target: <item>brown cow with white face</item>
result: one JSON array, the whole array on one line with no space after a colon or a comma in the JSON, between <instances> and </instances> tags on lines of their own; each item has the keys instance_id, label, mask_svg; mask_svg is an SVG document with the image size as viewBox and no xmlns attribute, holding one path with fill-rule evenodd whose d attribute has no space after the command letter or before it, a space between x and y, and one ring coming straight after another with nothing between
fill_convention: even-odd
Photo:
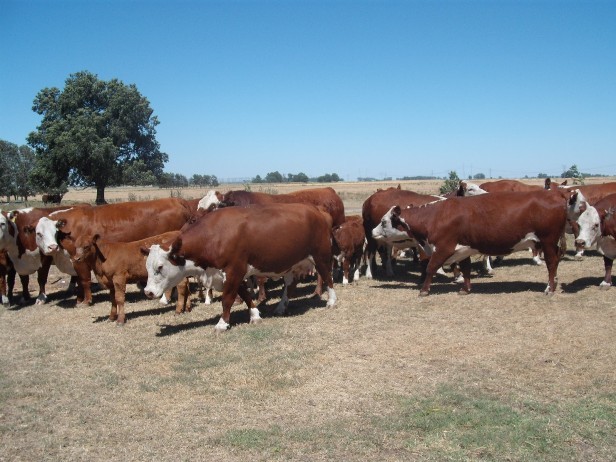
<instances>
[{"instance_id":1,"label":"brown cow with white face","mask_svg":"<svg viewBox=\"0 0 616 462\"><path fill-rule=\"evenodd\" d=\"M597 202L593 206L583 202L580 205L580 215L577 220L579 228L579 233L575 242L577 250L589 249L596 244L597 250L603 255L605 272L604 280L601 282L600 287L607 289L611 287L612 280L611 276L613 261L616 256L616 194L611 194Z\"/></svg>"},{"instance_id":2,"label":"brown cow with white face","mask_svg":"<svg viewBox=\"0 0 616 462\"><path fill-rule=\"evenodd\" d=\"M179 229L193 216L189 202L179 198L168 198L156 200L110 204L93 207L79 208L56 212L40 219L36 227L36 242L41 252L46 255L54 255L64 249L73 257L75 253L74 241L80 237L99 235L108 241L129 242ZM85 262L75 262L73 266L78 275L81 292L78 296L78 302L92 303L91 287L91 267Z\"/></svg>"},{"instance_id":3,"label":"brown cow with white face","mask_svg":"<svg viewBox=\"0 0 616 462\"><path fill-rule=\"evenodd\" d=\"M225 275L222 298L223 312L215 331L222 332L229 327L230 311L238 293L248 306L252 323L260 321L260 314L246 286L245 279L252 275L268 277L284 277L285 288L276 313L284 312L288 304L287 287L291 280L315 269L327 285L328 295L327 306L334 306L336 299L331 273L331 223L324 213L312 205L298 204L273 204L269 205L246 207L230 207L214 211L201 217L193 224L182 231L169 247L154 245L143 251L148 254L147 263L148 281L145 291L150 298L159 296L168 288L187 276L210 270L222 270Z\"/></svg>"},{"instance_id":4,"label":"brown cow with white face","mask_svg":"<svg viewBox=\"0 0 616 462\"><path fill-rule=\"evenodd\" d=\"M385 247L385 251L381 253L383 265L386 271L386 276L393 276L393 270L391 262L391 254L393 246L404 249L415 245L414 238L407 236L399 236L399 239L389 242L383 241L379 243L373 238L372 233L373 228L379 224L384 214L394 205L400 205L404 207L409 205L420 206L431 202L444 200L444 198L439 196L422 194L407 190L402 190L399 185L397 188L390 187L390 188L379 190L366 199L362 207L362 215L366 239L366 255L367 261L366 278L373 278L373 271L376 267L375 258L377 249L380 245Z\"/></svg>"},{"instance_id":5,"label":"brown cow with white face","mask_svg":"<svg viewBox=\"0 0 616 462\"><path fill-rule=\"evenodd\" d=\"M381 222L372 232L373 238L392 241L408 236L413 236L429 256L426 278L419 295L428 295L433 276L442 265L459 262L464 276L464 283L461 293L469 293L471 288L470 279L470 256L479 253L490 255L504 255L531 247L540 247L544 252L549 281L546 293L553 294L556 286L556 274L559 261L559 241L564 231L566 220L566 196L560 192L538 191L539 192L497 193L485 194L472 197L458 197L420 207L403 208L394 206L384 215Z\"/></svg>"}]
</instances>

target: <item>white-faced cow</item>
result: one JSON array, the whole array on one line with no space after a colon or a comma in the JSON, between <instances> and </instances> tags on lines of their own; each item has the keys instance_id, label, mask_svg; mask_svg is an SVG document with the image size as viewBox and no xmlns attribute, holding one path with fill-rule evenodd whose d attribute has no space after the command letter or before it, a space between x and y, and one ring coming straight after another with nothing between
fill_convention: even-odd
<instances>
[{"instance_id":1,"label":"white-faced cow","mask_svg":"<svg viewBox=\"0 0 616 462\"><path fill-rule=\"evenodd\" d=\"M68 291L72 290L76 274L67 254L59 252L52 256L42 256L36 244L35 233L35 227L40 219L47 216L51 213L61 210L68 210L68 207L55 207L53 208L29 208L11 211L7 215L3 212L0 218L0 249L5 249L12 263L13 268L20 276L23 289L22 301L27 301L30 297L28 292L29 276L37 271L39 290L39 294L36 300L36 304L43 304L47 299L45 288L49 270L51 264L55 264L60 271L71 276L71 284ZM12 289L15 275L9 274L9 286L8 295L12 304ZM74 207L89 208L89 205L81 204Z\"/></svg>"},{"instance_id":2,"label":"white-faced cow","mask_svg":"<svg viewBox=\"0 0 616 462\"><path fill-rule=\"evenodd\" d=\"M147 201L110 204L87 208L75 208L65 211L55 212L41 219L36 226L36 242L43 255L54 255L65 248L71 256L75 254L74 241L83 236L87 237L97 234L108 241L129 242L179 229L192 217L192 210L188 202L179 198L167 198ZM92 268L85 262L75 262L74 266L79 279L80 290L77 301L89 304L93 301L90 286Z\"/></svg>"},{"instance_id":3,"label":"white-faced cow","mask_svg":"<svg viewBox=\"0 0 616 462\"><path fill-rule=\"evenodd\" d=\"M419 207L402 208L394 206L382 217L382 222L371 232L375 239L394 241L405 236L413 236L429 257L425 279L419 295L428 295L433 276L442 265L459 262L464 278L464 283L460 293L469 293L471 289L470 278L470 256L479 253L490 255L504 255L531 247L539 247L544 251L549 281L546 293L554 293L556 285L556 276L559 259L559 242L566 223L566 197L563 193L546 191L511 193L493 193L470 197L457 197Z\"/></svg>"},{"instance_id":4,"label":"white-faced cow","mask_svg":"<svg viewBox=\"0 0 616 462\"><path fill-rule=\"evenodd\" d=\"M604 279L599 286L606 289L611 287L611 276L613 261L616 256L616 194L611 194L606 197L596 202L594 206L581 202L580 207L581 213L577 220L579 228L579 233L575 241L577 250L588 249L596 245L599 252L603 255L605 271Z\"/></svg>"},{"instance_id":5,"label":"white-faced cow","mask_svg":"<svg viewBox=\"0 0 616 462\"><path fill-rule=\"evenodd\" d=\"M393 276L393 269L391 261L391 255L393 247L403 249L411 247L415 245L414 238L407 236L399 236L399 239L387 242L383 241L379 243L372 237L372 229L379 224L384 214L393 206L399 204L406 206L410 205L419 206L432 202L444 200L444 198L439 196L422 194L406 190L402 190L399 185L397 188L380 189L369 197L363 204L362 209L362 216L366 239L366 255L367 261L366 278L373 278L373 271L376 267L375 257L378 247L385 247L385 249L381 254L381 260L387 276Z\"/></svg>"},{"instance_id":6,"label":"white-faced cow","mask_svg":"<svg viewBox=\"0 0 616 462\"><path fill-rule=\"evenodd\" d=\"M327 306L334 306L336 299L331 273L331 218L312 205L298 204L274 204L260 206L224 208L202 216L193 224L182 231L169 247L154 245L143 251L149 254L147 259L148 281L145 291L149 297L158 297L167 289L183 278L207 270L222 270L226 276L222 297L223 313L215 329L219 332L224 331L229 327L231 308L238 294L249 307L251 322L258 322L261 318L247 287L245 280L250 276L284 277L285 287L276 312L283 313L288 305L287 286L293 279L315 269L327 284L328 296Z\"/></svg>"}]
</instances>

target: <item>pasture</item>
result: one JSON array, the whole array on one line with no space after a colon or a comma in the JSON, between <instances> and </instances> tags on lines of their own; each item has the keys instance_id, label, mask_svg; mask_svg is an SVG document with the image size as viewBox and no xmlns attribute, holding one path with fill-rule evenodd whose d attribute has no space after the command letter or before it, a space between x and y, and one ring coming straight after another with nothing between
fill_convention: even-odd
<instances>
[{"instance_id":1,"label":"pasture","mask_svg":"<svg viewBox=\"0 0 616 462\"><path fill-rule=\"evenodd\" d=\"M478 275L479 263L474 264L472 294L460 297L450 275L435 277L430 297L418 298L419 266L410 259L398 260L394 279L362 279L349 285L335 284L338 306L325 309L325 302L309 298L314 282L302 283L284 318L270 315L281 295L281 285L269 285L270 298L262 308L263 323L249 326L245 306L234 306L231 330L219 336L212 334L222 309L219 298L207 307L193 295L194 311L176 317L173 306L145 299L133 285L127 294L127 325L120 327L106 321L110 307L107 290L95 292L93 307L78 306L62 294L68 280L51 270L48 304L0 308L0 460L176 461L180 460L263 461L305 460L384 461L417 460L611 461L616 455L616 289L602 290L597 287L603 277L603 259L593 250L580 262L573 258L571 237L568 252L559 265L559 288L552 298L543 294L547 281L546 267L532 265L530 251L506 257L492 277ZM360 213L362 202L377 188L397 183L335 184L350 215ZM107 200L151 199L170 190L129 189L107 191ZM436 193L441 182L401 182L405 189ZM64 197L66 202L94 200L84 191L71 191ZM299 185L252 186L253 191L282 192ZM183 198L199 197L201 190L181 190ZM31 293L35 295L36 279L31 277Z\"/></svg>"}]
</instances>

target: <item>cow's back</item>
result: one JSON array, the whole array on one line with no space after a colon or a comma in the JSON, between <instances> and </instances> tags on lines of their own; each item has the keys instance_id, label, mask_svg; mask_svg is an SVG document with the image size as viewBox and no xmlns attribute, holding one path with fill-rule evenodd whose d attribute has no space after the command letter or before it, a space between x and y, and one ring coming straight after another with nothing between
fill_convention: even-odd
<instances>
[{"instance_id":1,"label":"cow's back","mask_svg":"<svg viewBox=\"0 0 616 462\"><path fill-rule=\"evenodd\" d=\"M64 220L66 224L61 230L66 233L71 233L72 238L97 234L101 235L105 240L128 242L174 230L179 230L192 216L190 205L185 200L178 198L167 198L157 200L109 204L88 208L78 208L53 213L48 217L54 220Z\"/></svg>"},{"instance_id":2,"label":"cow's back","mask_svg":"<svg viewBox=\"0 0 616 462\"><path fill-rule=\"evenodd\" d=\"M522 192L537 191L544 190L545 187L537 185L531 185L521 182L517 180L508 180L500 180L482 183L480 186L480 188L490 193L495 192Z\"/></svg>"},{"instance_id":3,"label":"cow's back","mask_svg":"<svg viewBox=\"0 0 616 462\"><path fill-rule=\"evenodd\" d=\"M616 182L610 182L608 183L598 184L578 186L572 186L568 188L570 191L579 190L583 195L587 202L591 205L595 205L602 199L612 194L616 194Z\"/></svg>"}]
</instances>

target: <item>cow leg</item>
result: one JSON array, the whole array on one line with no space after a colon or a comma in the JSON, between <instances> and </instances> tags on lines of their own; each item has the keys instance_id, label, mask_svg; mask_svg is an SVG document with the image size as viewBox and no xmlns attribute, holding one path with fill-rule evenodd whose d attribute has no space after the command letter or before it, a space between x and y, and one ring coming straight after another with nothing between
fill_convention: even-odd
<instances>
[{"instance_id":1,"label":"cow leg","mask_svg":"<svg viewBox=\"0 0 616 462\"><path fill-rule=\"evenodd\" d=\"M229 329L230 325L230 312L238 294L242 281L241 276L238 278L235 274L242 274L242 271L232 270L226 269L227 278L226 279L223 286L222 303L223 310L219 321L214 329L215 333L222 333Z\"/></svg>"},{"instance_id":2,"label":"cow leg","mask_svg":"<svg viewBox=\"0 0 616 462\"><path fill-rule=\"evenodd\" d=\"M471 258L467 257L459 262L460 269L463 277L463 284L459 291L459 295L468 295L471 290L470 273L471 275Z\"/></svg>"},{"instance_id":3,"label":"cow leg","mask_svg":"<svg viewBox=\"0 0 616 462\"><path fill-rule=\"evenodd\" d=\"M190 293L188 285L188 278L183 279L177 286L176 314L180 314L184 312L191 312L191 305L189 295Z\"/></svg>"},{"instance_id":4,"label":"cow leg","mask_svg":"<svg viewBox=\"0 0 616 462\"><path fill-rule=\"evenodd\" d=\"M350 259L346 257L343 257L342 266L343 272L343 276L342 281L343 285L347 285L349 284L350 274Z\"/></svg>"},{"instance_id":5,"label":"cow leg","mask_svg":"<svg viewBox=\"0 0 616 462\"><path fill-rule=\"evenodd\" d=\"M531 250L533 255L532 259L535 264L537 265L541 265L544 263L543 262L540 257L540 250L536 248L532 248Z\"/></svg>"},{"instance_id":6,"label":"cow leg","mask_svg":"<svg viewBox=\"0 0 616 462\"><path fill-rule=\"evenodd\" d=\"M365 277L369 279L373 279L373 269L376 268L376 247L377 247L375 239L366 239L366 246L364 252L364 259L366 263Z\"/></svg>"},{"instance_id":7,"label":"cow leg","mask_svg":"<svg viewBox=\"0 0 616 462\"><path fill-rule=\"evenodd\" d=\"M609 257L603 256L604 260L605 274L604 280L601 282L600 287L603 289L609 289L611 286L611 273L612 271L613 259L607 258Z\"/></svg>"},{"instance_id":8,"label":"cow leg","mask_svg":"<svg viewBox=\"0 0 616 462\"><path fill-rule=\"evenodd\" d=\"M386 272L386 276L391 277L395 276L394 275L393 267L392 262L392 258L391 253L392 255L393 246L391 245L385 245L386 249L384 253L381 254L381 258L384 259L382 263L384 267Z\"/></svg>"},{"instance_id":9,"label":"cow leg","mask_svg":"<svg viewBox=\"0 0 616 462\"><path fill-rule=\"evenodd\" d=\"M331 307L336 304L337 298L333 286L333 280L331 272L331 265L329 264L330 258L319 258L315 259L315 266L318 273L322 280L327 286L328 296L328 300L326 306Z\"/></svg>"},{"instance_id":10,"label":"cow leg","mask_svg":"<svg viewBox=\"0 0 616 462\"><path fill-rule=\"evenodd\" d=\"M13 292L14 288L16 271L13 267L8 268L7 279L7 296L9 301L9 305L13 305Z\"/></svg>"},{"instance_id":11,"label":"cow leg","mask_svg":"<svg viewBox=\"0 0 616 462\"><path fill-rule=\"evenodd\" d=\"M115 322L118 318L118 307L116 298L115 289L114 285L112 284L109 288L110 292L111 308L110 313L108 319L111 322Z\"/></svg>"},{"instance_id":12,"label":"cow leg","mask_svg":"<svg viewBox=\"0 0 616 462\"><path fill-rule=\"evenodd\" d=\"M77 273L78 277L78 284L77 303L82 303L88 305L92 305L91 280L91 272L90 267L86 264L82 262L74 262L74 268Z\"/></svg>"},{"instance_id":13,"label":"cow leg","mask_svg":"<svg viewBox=\"0 0 616 462\"><path fill-rule=\"evenodd\" d=\"M78 277L76 276L72 276L71 275L69 284L66 290L66 296L71 296L75 294L77 285L78 283Z\"/></svg>"},{"instance_id":14,"label":"cow leg","mask_svg":"<svg viewBox=\"0 0 616 462\"><path fill-rule=\"evenodd\" d=\"M430 286L433 278L437 271L453 253L453 250L443 249L439 251L440 249L433 253L432 253L427 263L425 279L419 294L421 296L425 296L429 295Z\"/></svg>"},{"instance_id":15,"label":"cow leg","mask_svg":"<svg viewBox=\"0 0 616 462\"><path fill-rule=\"evenodd\" d=\"M545 291L546 295L552 295L555 293L557 280L557 270L559 259L558 240L553 244L542 245L544 253L544 257L545 261L548 271L548 285Z\"/></svg>"},{"instance_id":16,"label":"cow leg","mask_svg":"<svg viewBox=\"0 0 616 462\"><path fill-rule=\"evenodd\" d=\"M126 282L124 278L113 281L114 293L115 291L114 298L117 308L117 324L123 324L126 322L125 305Z\"/></svg>"},{"instance_id":17,"label":"cow leg","mask_svg":"<svg viewBox=\"0 0 616 462\"><path fill-rule=\"evenodd\" d=\"M29 291L29 275L19 275L19 278L22 285L22 293L21 297L19 301L19 304L24 304L28 303L31 299Z\"/></svg>"},{"instance_id":18,"label":"cow leg","mask_svg":"<svg viewBox=\"0 0 616 462\"><path fill-rule=\"evenodd\" d=\"M493 275L494 273L493 266L492 268L491 261L491 257L488 255L483 255L483 260L485 273L489 275Z\"/></svg>"},{"instance_id":19,"label":"cow leg","mask_svg":"<svg viewBox=\"0 0 616 462\"><path fill-rule=\"evenodd\" d=\"M47 281L50 268L52 262L52 258L48 257L46 258L42 258L42 266L38 269L37 274L37 280L39 287L39 294L36 300L35 304L39 305L41 304L45 304L47 300L46 292L45 288Z\"/></svg>"},{"instance_id":20,"label":"cow leg","mask_svg":"<svg viewBox=\"0 0 616 462\"><path fill-rule=\"evenodd\" d=\"M247 305L249 310L250 318L250 323L253 324L259 323L263 320L261 319L259 310L255 307L254 299L246 283L247 282L242 282L238 289L238 294L244 301Z\"/></svg>"},{"instance_id":21,"label":"cow leg","mask_svg":"<svg viewBox=\"0 0 616 462\"><path fill-rule=\"evenodd\" d=\"M267 300L267 295L265 287L265 283L267 279L268 278L262 277L257 277L258 295L257 304L259 304Z\"/></svg>"}]
</instances>

